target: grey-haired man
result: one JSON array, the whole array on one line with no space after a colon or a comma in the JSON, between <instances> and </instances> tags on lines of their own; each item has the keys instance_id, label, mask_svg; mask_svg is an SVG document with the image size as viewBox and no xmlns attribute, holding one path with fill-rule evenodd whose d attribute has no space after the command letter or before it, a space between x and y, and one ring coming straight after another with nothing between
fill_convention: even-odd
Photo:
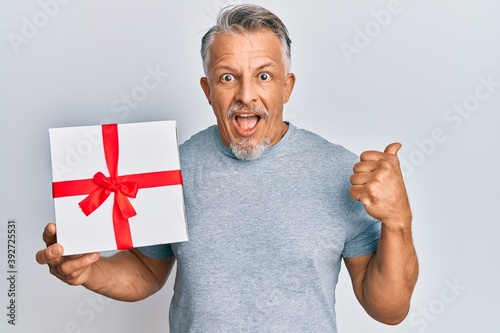
<instances>
[{"instance_id":1,"label":"grey-haired man","mask_svg":"<svg viewBox=\"0 0 500 333\"><path fill-rule=\"evenodd\" d=\"M397 155L400 143L389 144L384 152L366 151L359 158L339 145L332 144L314 134L283 121L283 108L293 91L295 76L290 71L290 41L286 28L278 17L260 6L244 5L229 8L221 13L215 26L202 39L202 56L205 73L200 85L217 118L217 124L195 135L180 146L180 151L189 234L189 242L154 246L120 252L109 258L100 257L98 253L64 257L62 246L56 243L55 224L48 224L43 237L47 247L37 253L37 262L49 265L51 273L71 285L80 285L112 298L128 301L140 300L158 291L164 284L177 260L175 288L170 310L170 332L336 332L335 290L342 257L349 272L357 300L372 317L384 323L397 324L407 316L411 296L418 276L418 264L412 240L411 225L412 217Z\"/></svg>"}]
</instances>

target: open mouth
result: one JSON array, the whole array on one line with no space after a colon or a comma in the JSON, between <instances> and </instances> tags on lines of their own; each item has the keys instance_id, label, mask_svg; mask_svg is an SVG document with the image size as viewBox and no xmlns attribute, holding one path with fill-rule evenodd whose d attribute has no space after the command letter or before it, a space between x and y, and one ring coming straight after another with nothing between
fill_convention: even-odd
<instances>
[{"instance_id":1,"label":"open mouth","mask_svg":"<svg viewBox=\"0 0 500 333\"><path fill-rule=\"evenodd\" d=\"M260 119L261 121L261 116L257 114L247 113L239 114L234 115L233 119L233 123L236 129L241 136L246 137L252 136L257 130Z\"/></svg>"},{"instance_id":2,"label":"open mouth","mask_svg":"<svg viewBox=\"0 0 500 333\"><path fill-rule=\"evenodd\" d=\"M253 114L238 114L240 115L235 115L234 119L239 128L243 129L244 130L250 130L255 127L261 118L259 115Z\"/></svg>"}]
</instances>

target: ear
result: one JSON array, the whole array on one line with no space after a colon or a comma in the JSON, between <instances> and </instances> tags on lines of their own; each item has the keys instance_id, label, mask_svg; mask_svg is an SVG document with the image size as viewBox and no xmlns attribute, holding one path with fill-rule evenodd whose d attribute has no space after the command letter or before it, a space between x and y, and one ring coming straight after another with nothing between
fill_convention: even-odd
<instances>
[{"instance_id":1,"label":"ear","mask_svg":"<svg viewBox=\"0 0 500 333\"><path fill-rule=\"evenodd\" d=\"M202 77L200 80L200 84L203 91L207 99L209 104L211 105L211 101L210 86L207 77Z\"/></svg>"},{"instance_id":2,"label":"ear","mask_svg":"<svg viewBox=\"0 0 500 333\"><path fill-rule=\"evenodd\" d=\"M283 99L284 97L284 103L287 103L290 97L293 90L296 79L295 75L292 73L288 73L284 85L284 94Z\"/></svg>"}]
</instances>

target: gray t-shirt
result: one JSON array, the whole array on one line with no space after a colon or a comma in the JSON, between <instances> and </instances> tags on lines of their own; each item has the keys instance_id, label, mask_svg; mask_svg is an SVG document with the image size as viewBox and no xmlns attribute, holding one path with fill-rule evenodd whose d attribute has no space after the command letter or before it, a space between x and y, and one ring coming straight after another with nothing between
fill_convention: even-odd
<instances>
[{"instance_id":1,"label":"gray t-shirt","mask_svg":"<svg viewBox=\"0 0 500 333\"><path fill-rule=\"evenodd\" d=\"M375 253L380 233L380 223L367 215L362 205L351 198L348 191L352 167L359 157L340 146L332 144L312 133L290 125L285 136L255 161L242 161L235 158L230 149L223 145L215 125L195 135L180 146L181 169L183 174L189 241L167 245L153 246L139 249L146 255L157 258L175 255L178 263L173 297L170 310L171 333L186 332L336 332L335 305L335 290L342 259Z\"/></svg>"}]
</instances>

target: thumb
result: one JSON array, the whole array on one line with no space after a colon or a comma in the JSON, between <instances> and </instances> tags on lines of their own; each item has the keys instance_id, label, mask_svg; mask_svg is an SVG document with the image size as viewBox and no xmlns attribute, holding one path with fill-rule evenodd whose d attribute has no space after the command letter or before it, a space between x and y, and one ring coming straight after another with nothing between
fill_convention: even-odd
<instances>
[{"instance_id":1,"label":"thumb","mask_svg":"<svg viewBox=\"0 0 500 333\"><path fill-rule=\"evenodd\" d=\"M397 153L402 146L402 144L398 142L397 142L389 144L386 148L385 147L384 153L388 153L393 155L397 155Z\"/></svg>"}]
</instances>

